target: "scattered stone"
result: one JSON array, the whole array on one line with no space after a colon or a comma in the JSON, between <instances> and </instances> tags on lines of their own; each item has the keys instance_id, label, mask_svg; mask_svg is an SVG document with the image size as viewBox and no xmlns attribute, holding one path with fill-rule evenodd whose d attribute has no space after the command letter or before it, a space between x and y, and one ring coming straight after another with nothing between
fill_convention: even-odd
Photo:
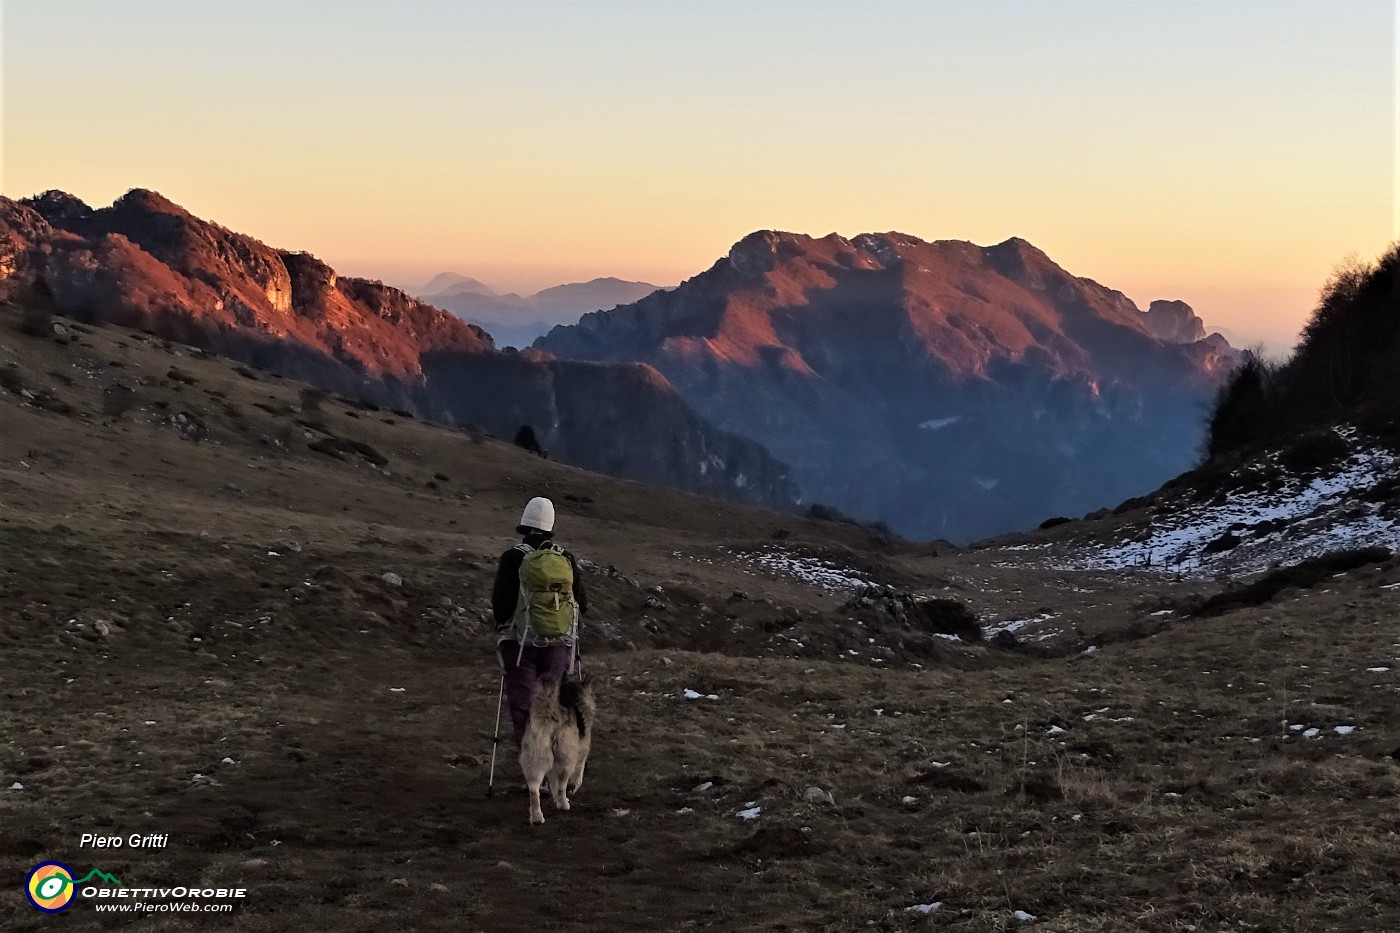
<instances>
[{"instance_id":1,"label":"scattered stone","mask_svg":"<svg viewBox=\"0 0 1400 933\"><path fill-rule=\"evenodd\" d=\"M430 885L430 890L439 893L447 893L449 890L447 886L441 883L435 882Z\"/></svg>"},{"instance_id":2,"label":"scattered stone","mask_svg":"<svg viewBox=\"0 0 1400 933\"><path fill-rule=\"evenodd\" d=\"M195 415L185 410L174 415L170 422L180 433L183 438L197 443L208 437L208 430L205 424Z\"/></svg>"},{"instance_id":3,"label":"scattered stone","mask_svg":"<svg viewBox=\"0 0 1400 933\"><path fill-rule=\"evenodd\" d=\"M834 805L835 801L833 795L828 791L816 786L808 786L803 793L803 801L810 804L825 804Z\"/></svg>"},{"instance_id":4,"label":"scattered stone","mask_svg":"<svg viewBox=\"0 0 1400 933\"><path fill-rule=\"evenodd\" d=\"M402 587L403 583L403 579L399 574L391 572L385 572L380 579L388 587L397 589Z\"/></svg>"},{"instance_id":5,"label":"scattered stone","mask_svg":"<svg viewBox=\"0 0 1400 933\"><path fill-rule=\"evenodd\" d=\"M406 878L396 878L391 880L391 885L406 888L410 885Z\"/></svg>"}]
</instances>

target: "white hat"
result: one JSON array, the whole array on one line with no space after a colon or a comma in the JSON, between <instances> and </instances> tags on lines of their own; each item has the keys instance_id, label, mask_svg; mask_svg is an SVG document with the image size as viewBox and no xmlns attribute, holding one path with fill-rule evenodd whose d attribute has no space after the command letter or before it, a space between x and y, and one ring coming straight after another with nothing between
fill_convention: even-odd
<instances>
[{"instance_id":1,"label":"white hat","mask_svg":"<svg viewBox=\"0 0 1400 933\"><path fill-rule=\"evenodd\" d=\"M555 511L553 503L549 499L541 497L534 497L527 503L519 523L520 528L530 528L548 532L553 530L555 519Z\"/></svg>"}]
</instances>

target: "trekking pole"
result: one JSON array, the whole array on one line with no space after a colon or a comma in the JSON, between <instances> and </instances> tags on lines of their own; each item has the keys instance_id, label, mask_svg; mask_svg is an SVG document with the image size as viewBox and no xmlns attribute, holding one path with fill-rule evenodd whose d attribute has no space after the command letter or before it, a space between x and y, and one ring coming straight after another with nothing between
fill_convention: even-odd
<instances>
[{"instance_id":1,"label":"trekking pole","mask_svg":"<svg viewBox=\"0 0 1400 933\"><path fill-rule=\"evenodd\" d=\"M488 781L488 799L494 795L494 773L497 749L499 742L500 723L503 704L505 676L502 672L500 683L500 691L498 695L498 706L495 723L495 728Z\"/></svg>"}]
</instances>

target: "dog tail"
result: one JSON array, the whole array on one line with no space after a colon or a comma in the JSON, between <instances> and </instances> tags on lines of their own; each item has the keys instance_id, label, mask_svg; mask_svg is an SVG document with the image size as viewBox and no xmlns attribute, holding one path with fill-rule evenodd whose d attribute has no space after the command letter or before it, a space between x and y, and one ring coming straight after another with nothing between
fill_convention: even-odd
<instances>
[{"instance_id":1,"label":"dog tail","mask_svg":"<svg viewBox=\"0 0 1400 933\"><path fill-rule=\"evenodd\" d=\"M580 738L586 737L588 725L586 694L588 687L587 676L582 680L566 680L559 686L559 700L560 706L573 712L579 731Z\"/></svg>"}]
</instances>

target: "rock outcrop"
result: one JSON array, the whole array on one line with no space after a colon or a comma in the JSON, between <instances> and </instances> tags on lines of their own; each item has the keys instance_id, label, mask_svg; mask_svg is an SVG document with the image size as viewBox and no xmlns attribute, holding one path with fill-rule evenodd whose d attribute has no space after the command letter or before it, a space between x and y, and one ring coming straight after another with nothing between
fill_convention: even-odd
<instances>
[{"instance_id":1,"label":"rock outcrop","mask_svg":"<svg viewBox=\"0 0 1400 933\"><path fill-rule=\"evenodd\" d=\"M1189 305L1182 301L1157 300L1152 302L1144 315L1143 323L1147 332L1165 343L1178 344L1191 344L1206 338L1206 330L1203 322Z\"/></svg>"}]
</instances>

